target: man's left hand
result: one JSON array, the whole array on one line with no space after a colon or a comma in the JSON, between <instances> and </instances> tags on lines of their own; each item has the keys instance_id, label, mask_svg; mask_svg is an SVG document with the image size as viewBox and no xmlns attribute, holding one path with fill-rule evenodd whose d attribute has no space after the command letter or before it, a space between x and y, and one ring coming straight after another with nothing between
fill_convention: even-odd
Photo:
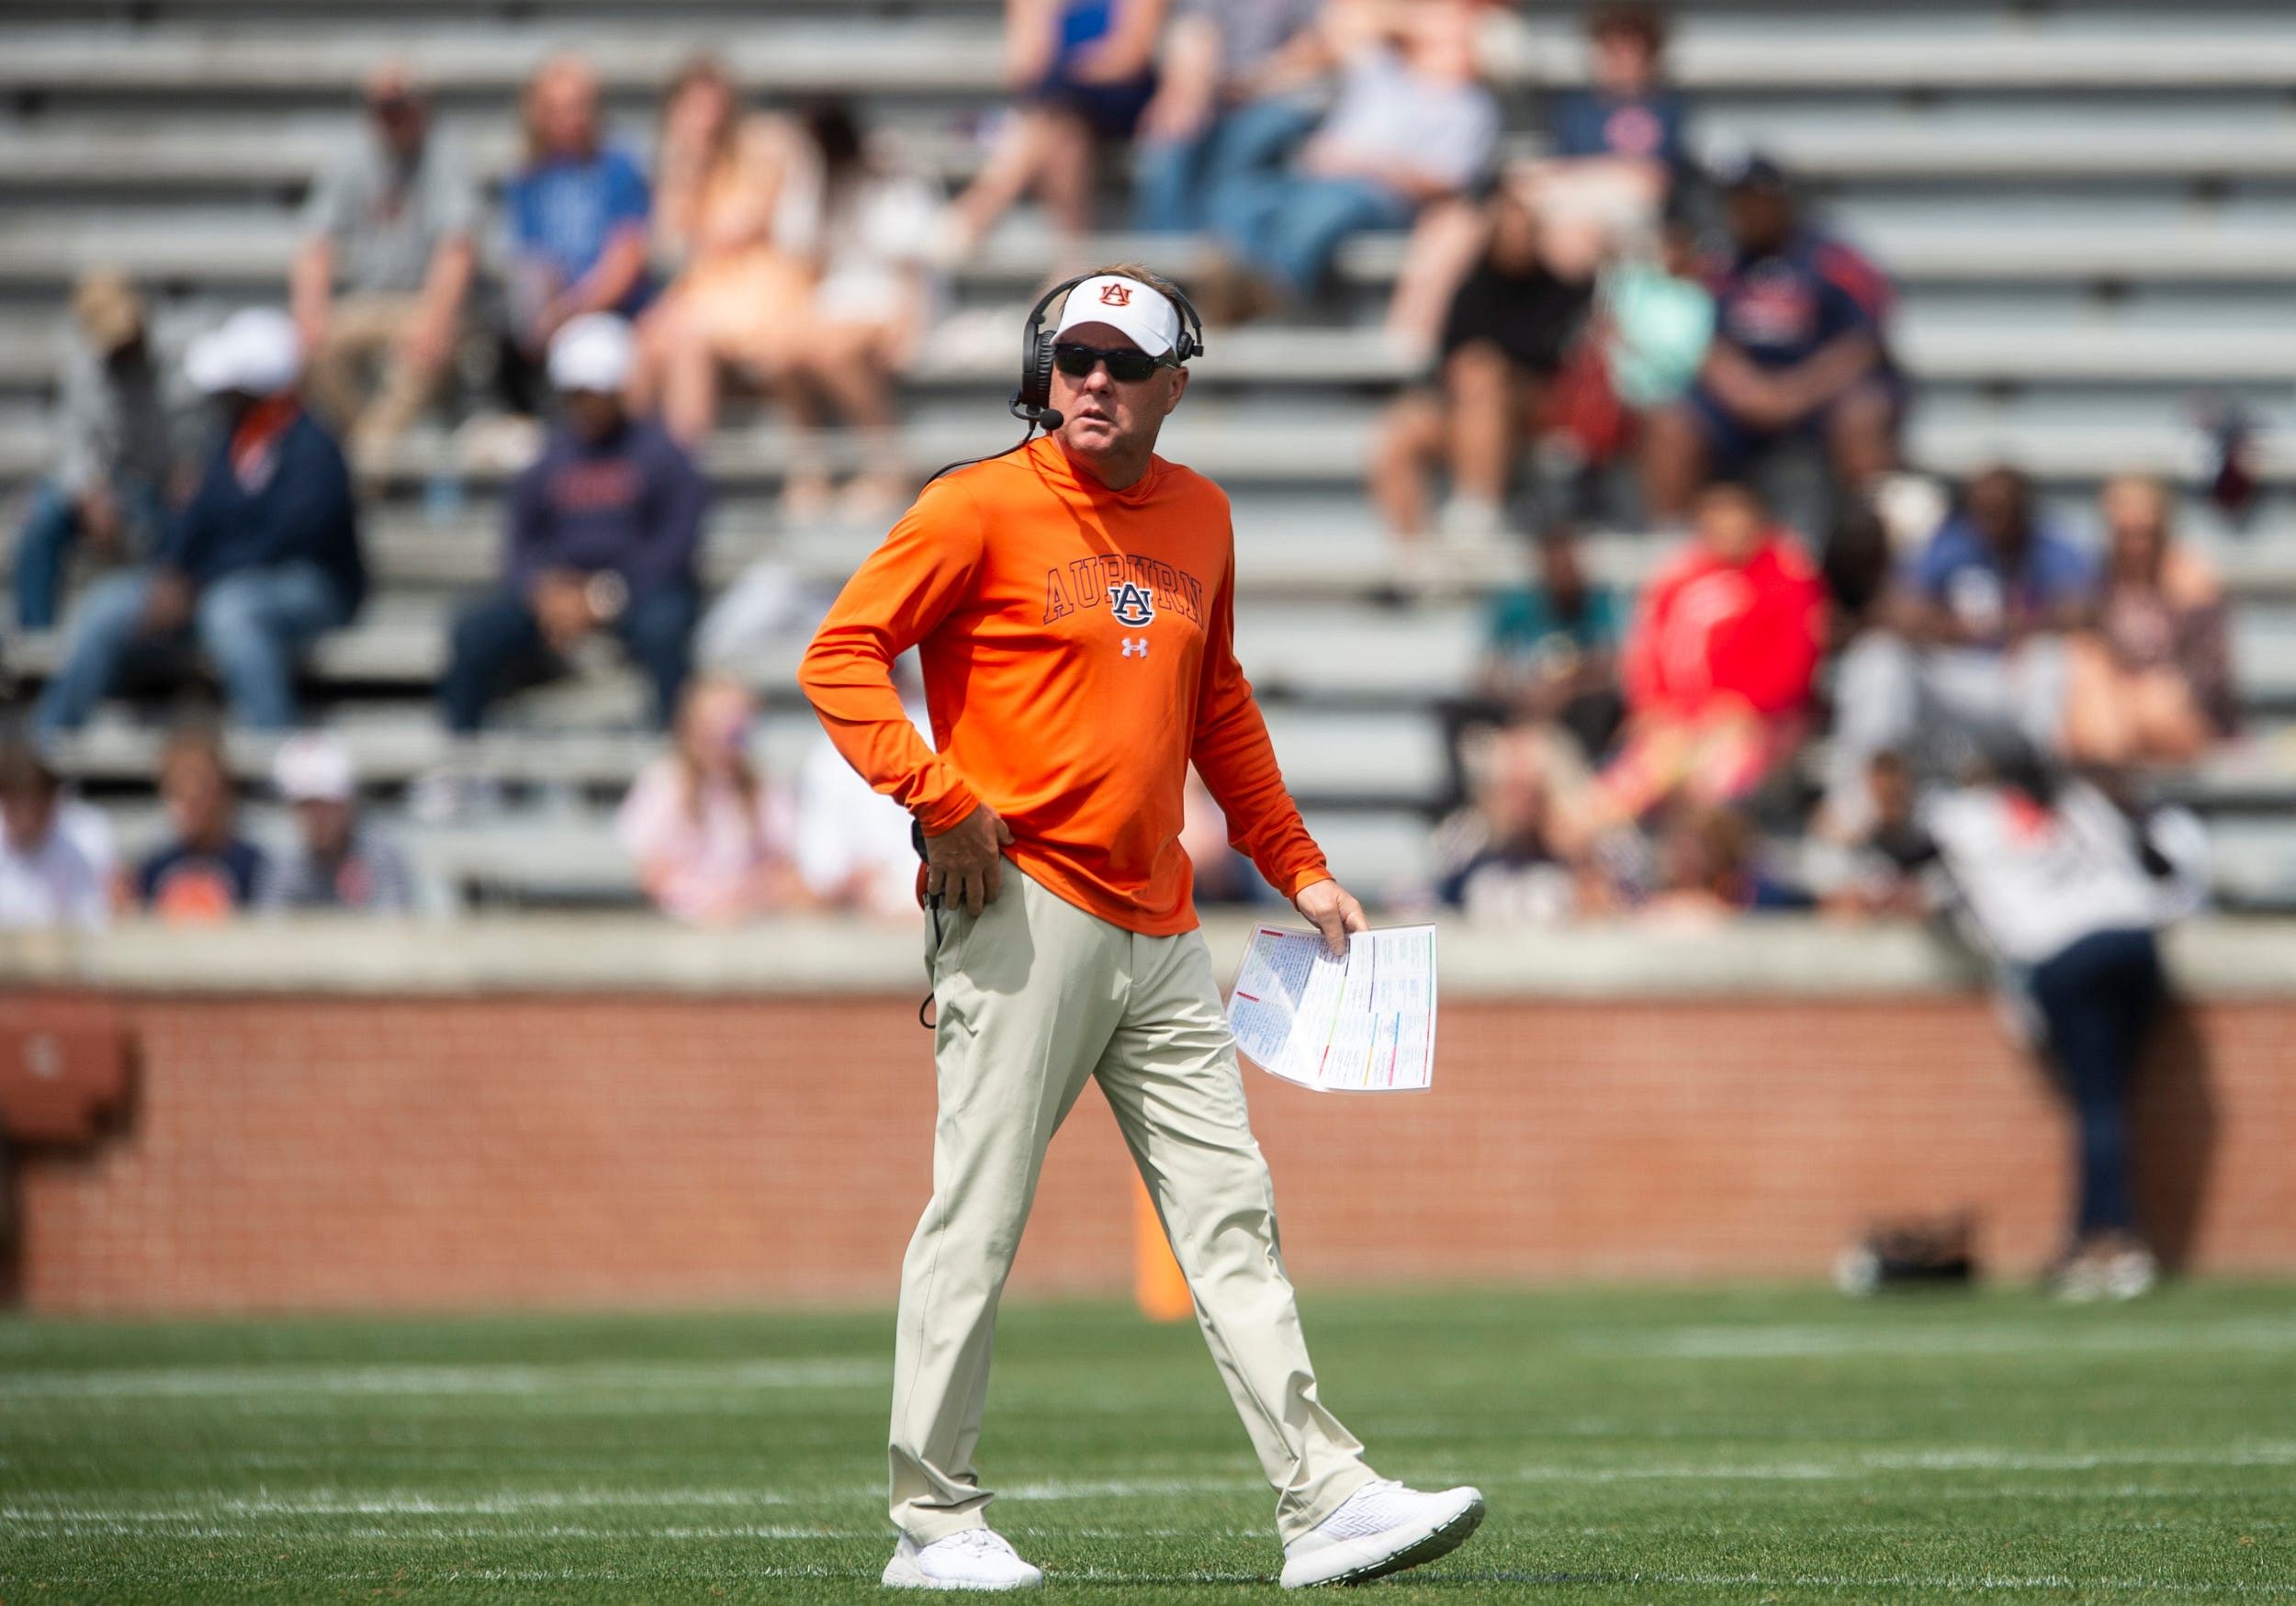
<instances>
[{"instance_id":1,"label":"man's left hand","mask_svg":"<svg viewBox=\"0 0 2296 1606\"><path fill-rule=\"evenodd\" d=\"M1367 919L1360 903L1334 879L1324 879L1301 889L1293 900L1296 909L1322 933L1333 959L1345 959L1347 949L1349 933L1368 930Z\"/></svg>"}]
</instances>

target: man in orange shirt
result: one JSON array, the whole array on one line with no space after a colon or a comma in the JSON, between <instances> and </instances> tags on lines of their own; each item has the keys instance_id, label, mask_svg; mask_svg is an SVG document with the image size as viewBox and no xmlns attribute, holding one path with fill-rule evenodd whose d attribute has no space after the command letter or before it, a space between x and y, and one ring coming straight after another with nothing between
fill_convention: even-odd
<instances>
[{"instance_id":1,"label":"man in orange shirt","mask_svg":"<svg viewBox=\"0 0 2296 1606\"><path fill-rule=\"evenodd\" d=\"M1262 718L1232 651L1233 552L1227 498L1208 479L1154 455L1160 426L1184 397L1193 342L1167 286L1122 267L1078 282L1055 325L1047 437L935 479L849 583L808 651L800 679L833 741L870 783L912 810L926 841L939 1094L933 1195L904 1260L890 1451L891 1515L902 1536L884 1582L917 1588L1025 1588L1042 1577L987 1527L974 1466L995 1314L1051 1137L1089 1079L1097 1077L1159 1210L1221 1372L1278 1498L1287 1587L1377 1577L1448 1552L1481 1520L1478 1490L1420 1493L1373 1475L1357 1443L1321 1403L1277 1242L1270 1175L1250 1130L1235 1050L1190 896L1191 868L1179 845L1186 770L1191 760L1226 814L1234 842L1341 953L1362 908L1332 877L1284 787ZM922 742L891 685L891 661L919 648L935 746Z\"/></svg>"}]
</instances>

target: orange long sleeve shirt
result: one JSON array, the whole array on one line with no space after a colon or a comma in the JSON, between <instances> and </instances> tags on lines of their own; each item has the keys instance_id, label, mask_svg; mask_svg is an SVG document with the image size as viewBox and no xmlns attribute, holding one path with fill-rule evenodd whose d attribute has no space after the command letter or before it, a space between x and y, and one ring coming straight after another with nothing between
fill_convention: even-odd
<instances>
[{"instance_id":1,"label":"orange long sleeve shirt","mask_svg":"<svg viewBox=\"0 0 2296 1606\"><path fill-rule=\"evenodd\" d=\"M1187 766L1192 760L1227 817L1232 839L1287 896L1329 874L1284 785L1260 712L1232 650L1233 546L1229 501L1210 479L1157 457L1134 486L1114 491L1076 470L1049 437L1010 455L952 472L931 483L844 588L805 657L800 681L833 741L858 771L937 834L986 802L1013 830L1007 856L1066 902L1129 930L1162 937L1193 928L1192 868L1179 843ZM918 646L936 751L918 737L890 682L890 663L911 646Z\"/></svg>"}]
</instances>

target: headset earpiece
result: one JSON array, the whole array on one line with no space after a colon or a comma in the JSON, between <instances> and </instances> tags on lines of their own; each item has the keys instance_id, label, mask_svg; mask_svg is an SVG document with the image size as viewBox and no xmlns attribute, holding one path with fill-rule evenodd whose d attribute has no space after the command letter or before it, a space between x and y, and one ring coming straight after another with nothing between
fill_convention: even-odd
<instances>
[{"instance_id":1,"label":"headset earpiece","mask_svg":"<svg viewBox=\"0 0 2296 1606\"><path fill-rule=\"evenodd\" d=\"M1044 328L1047 311L1053 301L1092 275L1075 276L1048 289L1032 307L1024 331L1019 385L1007 409L1033 428L1050 415L1052 421L1045 426L1048 431L1059 428L1060 419L1049 410L1054 342L1052 332Z\"/></svg>"}]
</instances>

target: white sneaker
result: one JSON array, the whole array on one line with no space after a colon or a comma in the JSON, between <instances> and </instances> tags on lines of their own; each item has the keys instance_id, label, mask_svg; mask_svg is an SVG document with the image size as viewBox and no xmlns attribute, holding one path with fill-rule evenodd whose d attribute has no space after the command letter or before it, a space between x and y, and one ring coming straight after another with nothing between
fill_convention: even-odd
<instances>
[{"instance_id":1,"label":"white sneaker","mask_svg":"<svg viewBox=\"0 0 2296 1606\"><path fill-rule=\"evenodd\" d=\"M1456 1549L1470 1536L1486 1514L1480 1490L1465 1486L1438 1492L1419 1492L1390 1479L1368 1484L1309 1533L1287 1545L1280 1581L1284 1589L1365 1581L1424 1564Z\"/></svg>"},{"instance_id":2,"label":"white sneaker","mask_svg":"<svg viewBox=\"0 0 2296 1606\"><path fill-rule=\"evenodd\" d=\"M966 1529L921 1547L903 1535L881 1578L888 1588L983 1590L1000 1590L1038 1587L1044 1580L1041 1570L1021 1559L1003 1537L985 1526Z\"/></svg>"},{"instance_id":3,"label":"white sneaker","mask_svg":"<svg viewBox=\"0 0 2296 1606\"><path fill-rule=\"evenodd\" d=\"M2159 1281L2159 1266L2156 1258L2143 1246L2129 1246L2117 1251L2106 1257L2102 1269L2102 1291L2105 1297L2117 1300L2133 1299L2149 1293Z\"/></svg>"}]
</instances>

